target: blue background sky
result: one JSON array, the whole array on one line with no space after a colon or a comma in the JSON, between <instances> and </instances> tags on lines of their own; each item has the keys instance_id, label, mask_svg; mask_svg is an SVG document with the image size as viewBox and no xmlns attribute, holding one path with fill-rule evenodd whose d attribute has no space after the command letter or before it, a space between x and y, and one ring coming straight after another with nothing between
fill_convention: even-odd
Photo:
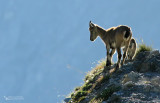
<instances>
[{"instance_id":1,"label":"blue background sky","mask_svg":"<svg viewBox=\"0 0 160 103\"><path fill-rule=\"evenodd\" d=\"M0 0L0 102L3 103L61 103L64 98L68 94L77 86L82 85L84 77L89 70L97 64L98 61L105 57L106 53L105 47L99 37L94 43L89 40L89 33L88 29L90 20L106 29L118 25L127 25L131 27L133 32L133 36L139 41L143 38L143 40L146 44L151 45L156 49L160 49L159 45L160 43L159 37L160 21L160 0L136 0L132 1L126 0L111 0L113 1L105 0L41 0ZM22 96L24 100L11 100L9 101L5 100L4 96ZM114 60L116 63L117 57L115 53Z\"/></svg>"}]
</instances>

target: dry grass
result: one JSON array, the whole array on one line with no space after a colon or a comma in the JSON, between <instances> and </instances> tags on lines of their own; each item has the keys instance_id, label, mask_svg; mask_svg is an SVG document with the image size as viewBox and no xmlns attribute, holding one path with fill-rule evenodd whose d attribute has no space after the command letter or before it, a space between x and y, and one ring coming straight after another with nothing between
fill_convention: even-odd
<instances>
[{"instance_id":1,"label":"dry grass","mask_svg":"<svg viewBox=\"0 0 160 103\"><path fill-rule=\"evenodd\" d=\"M144 43L142 39L142 43L140 43L139 42L138 47L136 51L136 55L140 53L141 52L148 51L152 51L153 50L152 46L149 46Z\"/></svg>"},{"instance_id":2,"label":"dry grass","mask_svg":"<svg viewBox=\"0 0 160 103\"><path fill-rule=\"evenodd\" d=\"M104 67L106 64L105 60L103 59L99 61L98 62L98 63L95 68L94 68L89 72L87 74L84 80L86 82L90 82L95 81L95 78L103 71Z\"/></svg>"},{"instance_id":3,"label":"dry grass","mask_svg":"<svg viewBox=\"0 0 160 103\"><path fill-rule=\"evenodd\" d=\"M95 70L104 68L105 64L106 66L106 61L107 60L103 59L99 61L98 62L98 63L94 69L95 69Z\"/></svg>"}]
</instances>

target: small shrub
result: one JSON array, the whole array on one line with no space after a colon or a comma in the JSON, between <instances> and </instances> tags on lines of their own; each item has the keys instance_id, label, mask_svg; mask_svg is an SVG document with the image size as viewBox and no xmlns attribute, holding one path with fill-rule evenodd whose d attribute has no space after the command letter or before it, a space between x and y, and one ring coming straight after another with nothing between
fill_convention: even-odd
<instances>
[{"instance_id":1,"label":"small shrub","mask_svg":"<svg viewBox=\"0 0 160 103\"><path fill-rule=\"evenodd\" d=\"M152 51L154 49L150 46L148 46L142 42L141 44L138 44L138 48L136 52L136 55L140 53L141 52L148 51Z\"/></svg>"},{"instance_id":2,"label":"small shrub","mask_svg":"<svg viewBox=\"0 0 160 103\"><path fill-rule=\"evenodd\" d=\"M77 87L75 88L73 93L71 93L71 98L73 98L75 94L76 91L77 93L78 89L79 91L81 87Z\"/></svg>"},{"instance_id":3,"label":"small shrub","mask_svg":"<svg viewBox=\"0 0 160 103\"><path fill-rule=\"evenodd\" d=\"M86 98L87 93L88 95L88 90L90 89L92 85L90 84L86 84L88 83L84 84L83 86L75 88L75 92L71 94L71 98L72 98L69 103L75 102L73 103L78 103Z\"/></svg>"},{"instance_id":4,"label":"small shrub","mask_svg":"<svg viewBox=\"0 0 160 103\"><path fill-rule=\"evenodd\" d=\"M77 91L81 88L79 87L77 87L76 86L75 91Z\"/></svg>"},{"instance_id":5,"label":"small shrub","mask_svg":"<svg viewBox=\"0 0 160 103\"><path fill-rule=\"evenodd\" d=\"M83 91L88 91L92 86L92 84L90 84L86 83L82 88Z\"/></svg>"},{"instance_id":6,"label":"small shrub","mask_svg":"<svg viewBox=\"0 0 160 103\"><path fill-rule=\"evenodd\" d=\"M87 95L87 92L85 91L79 91L74 95L73 99L77 101L79 99L82 97Z\"/></svg>"},{"instance_id":7,"label":"small shrub","mask_svg":"<svg viewBox=\"0 0 160 103\"><path fill-rule=\"evenodd\" d=\"M71 99L74 95L74 93L71 93Z\"/></svg>"},{"instance_id":8,"label":"small shrub","mask_svg":"<svg viewBox=\"0 0 160 103\"><path fill-rule=\"evenodd\" d=\"M100 99L107 100L112 94L120 89L120 87L113 86L111 87L110 87L106 89L100 94L96 97L96 99Z\"/></svg>"}]
</instances>

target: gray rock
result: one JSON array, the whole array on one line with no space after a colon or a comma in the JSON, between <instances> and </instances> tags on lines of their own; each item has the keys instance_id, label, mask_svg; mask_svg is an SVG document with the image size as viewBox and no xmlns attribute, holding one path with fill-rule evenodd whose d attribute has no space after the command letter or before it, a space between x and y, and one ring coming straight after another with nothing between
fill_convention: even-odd
<instances>
[{"instance_id":1,"label":"gray rock","mask_svg":"<svg viewBox=\"0 0 160 103\"><path fill-rule=\"evenodd\" d=\"M144 85L144 87L143 91L146 92L151 92L153 90L153 86L149 84L145 84L147 85Z\"/></svg>"},{"instance_id":2,"label":"gray rock","mask_svg":"<svg viewBox=\"0 0 160 103\"><path fill-rule=\"evenodd\" d=\"M124 84L129 81L135 82L138 81L139 75L138 73L131 71L130 73L125 75L123 80L122 81L123 85Z\"/></svg>"},{"instance_id":3,"label":"gray rock","mask_svg":"<svg viewBox=\"0 0 160 103\"><path fill-rule=\"evenodd\" d=\"M122 89L127 90L134 86L136 84L134 82L130 81L128 82L127 82L123 85Z\"/></svg>"},{"instance_id":4,"label":"gray rock","mask_svg":"<svg viewBox=\"0 0 160 103\"><path fill-rule=\"evenodd\" d=\"M139 72L151 72L149 71L154 72L155 72L155 71L160 73L160 54L158 50L153 50L155 51L152 51L148 52L150 51L139 53L135 60L133 64L134 68Z\"/></svg>"}]
</instances>

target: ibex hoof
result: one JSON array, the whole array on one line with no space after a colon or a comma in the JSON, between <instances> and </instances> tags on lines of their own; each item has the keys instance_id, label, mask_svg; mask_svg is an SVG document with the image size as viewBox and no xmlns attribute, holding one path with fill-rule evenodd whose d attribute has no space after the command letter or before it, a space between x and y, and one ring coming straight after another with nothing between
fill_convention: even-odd
<instances>
[{"instance_id":1,"label":"ibex hoof","mask_svg":"<svg viewBox=\"0 0 160 103\"><path fill-rule=\"evenodd\" d=\"M107 67L112 65L108 63L106 65Z\"/></svg>"},{"instance_id":2,"label":"ibex hoof","mask_svg":"<svg viewBox=\"0 0 160 103\"><path fill-rule=\"evenodd\" d=\"M124 63L121 63L122 66Z\"/></svg>"},{"instance_id":3,"label":"ibex hoof","mask_svg":"<svg viewBox=\"0 0 160 103\"><path fill-rule=\"evenodd\" d=\"M120 65L118 63L116 66L116 69L119 69L120 67Z\"/></svg>"},{"instance_id":4,"label":"ibex hoof","mask_svg":"<svg viewBox=\"0 0 160 103\"><path fill-rule=\"evenodd\" d=\"M121 63L121 67L124 63L125 65L125 61L122 61Z\"/></svg>"},{"instance_id":5,"label":"ibex hoof","mask_svg":"<svg viewBox=\"0 0 160 103\"><path fill-rule=\"evenodd\" d=\"M107 61L106 66L111 66L111 64L112 63L108 62Z\"/></svg>"}]
</instances>

